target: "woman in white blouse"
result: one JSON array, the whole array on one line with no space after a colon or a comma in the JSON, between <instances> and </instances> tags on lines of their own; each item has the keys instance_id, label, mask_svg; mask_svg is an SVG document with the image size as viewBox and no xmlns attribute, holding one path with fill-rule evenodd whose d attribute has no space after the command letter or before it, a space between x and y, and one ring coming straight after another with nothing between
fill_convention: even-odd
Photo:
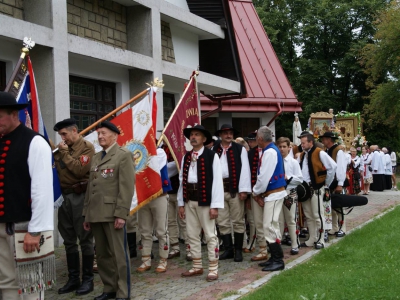
<instances>
[{"instance_id":1,"label":"woman in white blouse","mask_svg":"<svg viewBox=\"0 0 400 300\"><path fill-rule=\"evenodd\" d=\"M368 195L369 193L370 185L373 181L373 179L372 174L370 170L372 158L372 156L369 152L369 147L367 146L363 146L362 151L361 159L363 160L363 167L360 171L363 175L364 188L363 195Z\"/></svg>"}]
</instances>

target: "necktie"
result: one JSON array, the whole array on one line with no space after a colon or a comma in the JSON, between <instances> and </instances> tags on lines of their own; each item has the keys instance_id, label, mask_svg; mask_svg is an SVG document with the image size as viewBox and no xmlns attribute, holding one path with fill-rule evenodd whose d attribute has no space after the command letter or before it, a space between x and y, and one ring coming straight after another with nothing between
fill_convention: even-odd
<instances>
[{"instance_id":1,"label":"necktie","mask_svg":"<svg viewBox=\"0 0 400 300\"><path fill-rule=\"evenodd\" d=\"M101 159L105 158L104 157L107 153L107 152L103 150L102 153L102 155Z\"/></svg>"}]
</instances>

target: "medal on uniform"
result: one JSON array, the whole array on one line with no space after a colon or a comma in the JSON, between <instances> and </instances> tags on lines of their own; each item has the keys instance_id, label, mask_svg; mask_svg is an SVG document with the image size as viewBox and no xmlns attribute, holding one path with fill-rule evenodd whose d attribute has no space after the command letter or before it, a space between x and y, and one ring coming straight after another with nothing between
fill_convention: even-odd
<instances>
[{"instance_id":1,"label":"medal on uniform","mask_svg":"<svg viewBox=\"0 0 400 300\"><path fill-rule=\"evenodd\" d=\"M113 171L115 170L111 169L108 171L110 172L109 176L112 177L113 177Z\"/></svg>"},{"instance_id":2,"label":"medal on uniform","mask_svg":"<svg viewBox=\"0 0 400 300\"><path fill-rule=\"evenodd\" d=\"M98 167L97 165L94 169L95 173L96 172L98 171Z\"/></svg>"},{"instance_id":3,"label":"medal on uniform","mask_svg":"<svg viewBox=\"0 0 400 300\"><path fill-rule=\"evenodd\" d=\"M108 176L107 172L108 174L108 170L106 169L104 170L103 171L101 175L103 178L107 178Z\"/></svg>"}]
</instances>

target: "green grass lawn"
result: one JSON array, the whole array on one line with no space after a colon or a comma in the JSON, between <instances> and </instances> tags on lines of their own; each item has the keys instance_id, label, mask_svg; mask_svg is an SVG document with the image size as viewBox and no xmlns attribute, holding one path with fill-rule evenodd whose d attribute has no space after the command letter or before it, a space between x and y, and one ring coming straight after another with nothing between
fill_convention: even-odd
<instances>
[{"instance_id":1,"label":"green grass lawn","mask_svg":"<svg viewBox=\"0 0 400 300\"><path fill-rule=\"evenodd\" d=\"M333 300L338 299L342 300L365 299L400 299L400 206L383 217L374 221L345 237L338 243L328 248L323 250L307 262L286 271L274 277L264 286L242 299L258 299L290 300L321 299Z\"/></svg>"}]
</instances>

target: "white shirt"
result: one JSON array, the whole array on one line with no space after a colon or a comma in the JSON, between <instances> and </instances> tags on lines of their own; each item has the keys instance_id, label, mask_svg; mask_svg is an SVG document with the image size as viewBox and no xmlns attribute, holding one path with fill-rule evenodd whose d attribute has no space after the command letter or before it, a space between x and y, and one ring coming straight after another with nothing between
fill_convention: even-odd
<instances>
[{"instance_id":1,"label":"white shirt","mask_svg":"<svg viewBox=\"0 0 400 300\"><path fill-rule=\"evenodd\" d=\"M177 166L175 162L176 161L170 161L172 162L168 162L167 165L168 177L171 178L179 173L178 170Z\"/></svg>"},{"instance_id":2,"label":"white shirt","mask_svg":"<svg viewBox=\"0 0 400 300\"><path fill-rule=\"evenodd\" d=\"M371 165L373 170L373 174L384 174L384 166L383 157L383 153L381 154L382 153L378 151L374 151L373 154L372 160L372 164Z\"/></svg>"},{"instance_id":3,"label":"white shirt","mask_svg":"<svg viewBox=\"0 0 400 300\"><path fill-rule=\"evenodd\" d=\"M326 169L327 171L327 175L325 181L326 186L330 187L329 186L332 182L334 178L337 166L336 162L324 151L321 150L319 153L319 157L322 163ZM302 168L302 172L303 178L307 183L311 182L311 178L309 173L308 164L308 151L305 150L304 158ZM301 158L299 155L298 159L299 163Z\"/></svg>"},{"instance_id":4,"label":"white shirt","mask_svg":"<svg viewBox=\"0 0 400 300\"><path fill-rule=\"evenodd\" d=\"M391 162L392 166L396 166L397 164L397 157L395 151L392 151L390 155L391 159Z\"/></svg>"},{"instance_id":5,"label":"white shirt","mask_svg":"<svg viewBox=\"0 0 400 300\"><path fill-rule=\"evenodd\" d=\"M240 178L238 188L239 193L244 192L251 193L251 179L250 168L248 159L248 155L246 150L243 146L242 148L241 155L240 154L242 166L241 164ZM222 144L220 144L220 146L223 150L220 159L221 166L222 172L222 177L225 178L229 178L229 168L227 159L226 152L222 146Z\"/></svg>"},{"instance_id":6,"label":"white shirt","mask_svg":"<svg viewBox=\"0 0 400 300\"><path fill-rule=\"evenodd\" d=\"M370 171L369 168L371 165L371 163L373 155L370 153L365 154L367 155L362 155L363 164L364 178L370 178L372 176Z\"/></svg>"},{"instance_id":7,"label":"white shirt","mask_svg":"<svg viewBox=\"0 0 400 300\"><path fill-rule=\"evenodd\" d=\"M351 166L356 169L357 168L359 168L361 164L361 160L359 156L355 156L355 158L351 158L351 162L352 161L355 163Z\"/></svg>"},{"instance_id":8,"label":"white shirt","mask_svg":"<svg viewBox=\"0 0 400 300\"><path fill-rule=\"evenodd\" d=\"M40 232L52 230L54 229L54 204L53 181L52 158L52 152L50 147L46 141L40 136L35 136L30 143L27 162L31 179L31 201L32 216L28 226L28 232Z\"/></svg>"},{"instance_id":9,"label":"white shirt","mask_svg":"<svg viewBox=\"0 0 400 300\"><path fill-rule=\"evenodd\" d=\"M288 186L287 185L287 190L289 190L296 187L303 182L303 177L301 169L299 164L298 161L288 155L284 158L284 166L286 178L288 179L292 178Z\"/></svg>"},{"instance_id":10,"label":"white shirt","mask_svg":"<svg viewBox=\"0 0 400 300\"><path fill-rule=\"evenodd\" d=\"M160 172L162 168L167 165L167 157L165 152L162 148L158 148L156 149L157 153L157 157L159 168Z\"/></svg>"},{"instance_id":11,"label":"white shirt","mask_svg":"<svg viewBox=\"0 0 400 300\"><path fill-rule=\"evenodd\" d=\"M278 162L278 154L274 149L270 148L263 152L261 158L260 157L261 163L259 170L259 173L257 177L257 181L253 188L253 192L257 195L261 194L265 192ZM275 201L284 198L287 194L286 190L284 190L279 192L273 193L263 199L265 202L270 201Z\"/></svg>"},{"instance_id":12,"label":"white shirt","mask_svg":"<svg viewBox=\"0 0 400 300\"><path fill-rule=\"evenodd\" d=\"M351 157L349 154L345 154L342 150L340 150L337 152L336 161L337 166L336 171L336 177L339 186L343 186L344 182L346 178L346 174L347 166L351 161Z\"/></svg>"},{"instance_id":13,"label":"white shirt","mask_svg":"<svg viewBox=\"0 0 400 300\"><path fill-rule=\"evenodd\" d=\"M385 167L385 175L392 175L392 164L390 155L387 152L385 155L384 153Z\"/></svg>"},{"instance_id":14,"label":"white shirt","mask_svg":"<svg viewBox=\"0 0 400 300\"><path fill-rule=\"evenodd\" d=\"M210 208L224 208L224 197L223 182L222 175L221 166L218 155L214 154L213 169L213 174L212 191ZM183 166L185 158L184 156L182 159L180 172L179 175L179 180L180 184L177 195L178 206L184 206L182 181L183 179ZM189 166L188 179L187 177L188 183L198 183L197 172L197 161L195 162L191 162L191 165ZM204 146L199 151L195 151L198 153L198 157L202 155L204 151Z\"/></svg>"}]
</instances>

